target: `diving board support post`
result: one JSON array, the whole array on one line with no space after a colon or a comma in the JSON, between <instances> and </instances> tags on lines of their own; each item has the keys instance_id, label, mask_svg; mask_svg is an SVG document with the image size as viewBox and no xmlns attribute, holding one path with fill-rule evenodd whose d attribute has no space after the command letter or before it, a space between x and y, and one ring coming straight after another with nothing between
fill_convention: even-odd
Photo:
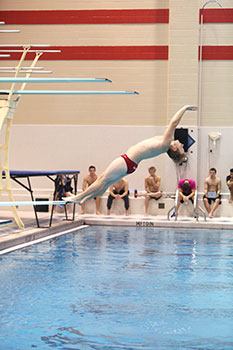
<instances>
[{"instance_id":1,"label":"diving board support post","mask_svg":"<svg viewBox=\"0 0 233 350\"><path fill-rule=\"evenodd\" d=\"M22 54L19 62L17 66L16 67L15 79L18 76L20 69L27 54L30 48L30 46L26 46L28 47L24 47L24 50ZM13 93L15 84L14 82L11 86L10 92L8 98L9 106L11 101L13 98Z\"/></svg>"},{"instance_id":2,"label":"diving board support post","mask_svg":"<svg viewBox=\"0 0 233 350\"><path fill-rule=\"evenodd\" d=\"M9 144L10 130L14 111L17 103L11 100L10 106L7 100L2 100L0 103L0 130L4 129L3 128L4 122L6 122L5 138L3 142L0 146L0 169L1 173L0 180L0 196L4 192L6 192L10 201L14 203L14 199L11 187L10 177L9 170ZM16 206L13 205L10 207L13 214L14 220L18 227L22 230L24 229L24 224L19 216L17 211ZM5 182L3 185L3 180L2 175L4 170L5 174ZM3 158L3 164L2 161L2 156Z\"/></svg>"},{"instance_id":3,"label":"diving board support post","mask_svg":"<svg viewBox=\"0 0 233 350\"><path fill-rule=\"evenodd\" d=\"M30 68L34 68L37 63L39 59L42 54L43 53L36 53L36 55L30 67ZM20 69L23 63L23 62L22 60L21 64L20 64L16 67L16 71L17 71L15 75L15 77L16 79L20 71ZM22 92L24 90L26 86L26 82L23 82L22 86L21 84L21 88ZM27 73L26 76L27 80L30 77L31 73ZM12 84L11 92L13 95L13 90L15 83ZM19 100L20 96L17 96L18 100Z\"/></svg>"},{"instance_id":4,"label":"diving board support post","mask_svg":"<svg viewBox=\"0 0 233 350\"><path fill-rule=\"evenodd\" d=\"M198 193L196 189L194 200L194 219L195 217L197 222L199 219L199 213L203 213L202 214L205 222L206 220L206 214L204 210L198 205Z\"/></svg>"},{"instance_id":5,"label":"diving board support post","mask_svg":"<svg viewBox=\"0 0 233 350\"><path fill-rule=\"evenodd\" d=\"M8 99L0 101L0 130L3 135L3 128L5 123L6 126L3 144L0 145L0 169L1 173L0 180L0 196L4 192L6 192L10 201L10 202L14 202L13 192L12 191L10 178L9 167L9 144L10 132L13 116L18 103L21 96L17 96L16 100L13 99L13 95L15 83L12 83L11 88L9 92ZM22 230L24 229L24 225L17 211L16 205L10 206L16 225ZM25 46L22 54L18 64L16 67L15 78L16 78L25 59L26 55L30 49L30 46ZM42 53L37 53L30 67L34 67ZM24 82L21 87L23 91L26 85ZM4 184L3 182L3 171L5 174ZM28 78L30 77L30 73L25 76ZM3 157L3 163L1 162Z\"/></svg>"}]
</instances>

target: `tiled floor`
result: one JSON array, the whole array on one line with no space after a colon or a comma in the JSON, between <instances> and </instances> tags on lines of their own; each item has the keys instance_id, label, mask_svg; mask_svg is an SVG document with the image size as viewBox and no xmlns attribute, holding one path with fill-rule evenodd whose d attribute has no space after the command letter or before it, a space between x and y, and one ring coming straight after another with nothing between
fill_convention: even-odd
<instances>
[{"instance_id":1,"label":"tiled floor","mask_svg":"<svg viewBox=\"0 0 233 350\"><path fill-rule=\"evenodd\" d=\"M229 217L220 217L211 219L207 218L205 222L202 216L198 221L191 217L178 217L177 222L173 218L167 221L167 216L156 216L132 215L128 216L112 215L110 216L90 214L82 215L76 215L75 221L66 221L64 214L55 214L53 220L53 224L51 228L48 228L49 220L50 217L48 213L39 213L40 223L41 226L45 226L45 228L37 228L35 219L34 212L30 211L31 212L21 211L20 216L24 223L25 227L23 231L19 230L16 226L0 226L0 251L7 248L26 242L30 241L69 229L74 228L83 224L92 225L108 225L127 226L150 227L174 227L189 228L212 229L229 229L233 230L233 218ZM11 218L11 212L5 212L1 215L0 219L7 219Z\"/></svg>"},{"instance_id":2,"label":"tiled floor","mask_svg":"<svg viewBox=\"0 0 233 350\"><path fill-rule=\"evenodd\" d=\"M23 243L35 240L42 237L49 236L57 232L63 231L67 229L76 227L82 224L82 220L78 217L76 217L75 221L67 221L64 214L55 214L53 217L53 222L52 227L49 227L50 214L46 213L39 213L39 222L42 227L38 228L35 219L34 212L30 211L30 212L23 211L19 213L22 220L25 226L24 230L21 230L15 225L10 226L0 225L0 251L7 248ZM4 211L1 215L0 219L3 220L13 217L12 216L11 212L6 212Z\"/></svg>"}]
</instances>

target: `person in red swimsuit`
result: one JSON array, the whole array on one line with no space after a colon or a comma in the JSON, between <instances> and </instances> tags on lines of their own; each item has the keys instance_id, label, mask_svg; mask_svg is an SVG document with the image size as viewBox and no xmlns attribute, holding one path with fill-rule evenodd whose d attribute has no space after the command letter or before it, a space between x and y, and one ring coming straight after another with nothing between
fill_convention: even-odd
<instances>
[{"instance_id":1,"label":"person in red swimsuit","mask_svg":"<svg viewBox=\"0 0 233 350\"><path fill-rule=\"evenodd\" d=\"M64 198L65 201L70 202L76 202L81 205L88 200L94 197L102 195L107 189L111 185L117 182L126 175L135 171L138 165L142 160L155 157L163 153L167 153L174 162L179 164L187 158L184 152L183 145L178 140L174 140L174 132L183 115L187 111L196 111L198 107L187 105L177 111L171 120L167 128L162 136L157 136L144 140L129 148L125 154L115 159L97 179L97 180L84 191L74 196Z\"/></svg>"}]
</instances>

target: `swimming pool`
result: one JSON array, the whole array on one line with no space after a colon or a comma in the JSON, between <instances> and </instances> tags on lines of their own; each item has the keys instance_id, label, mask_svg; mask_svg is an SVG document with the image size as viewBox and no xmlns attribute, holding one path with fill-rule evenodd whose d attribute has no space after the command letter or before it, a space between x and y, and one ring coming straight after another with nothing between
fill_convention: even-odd
<instances>
[{"instance_id":1,"label":"swimming pool","mask_svg":"<svg viewBox=\"0 0 233 350\"><path fill-rule=\"evenodd\" d=\"M103 227L90 227L75 234L70 234L2 256L0 264L0 349L8 350L27 349L96 349L151 350L206 349L223 350L233 349L233 237L231 231L221 231L143 228Z\"/></svg>"}]
</instances>

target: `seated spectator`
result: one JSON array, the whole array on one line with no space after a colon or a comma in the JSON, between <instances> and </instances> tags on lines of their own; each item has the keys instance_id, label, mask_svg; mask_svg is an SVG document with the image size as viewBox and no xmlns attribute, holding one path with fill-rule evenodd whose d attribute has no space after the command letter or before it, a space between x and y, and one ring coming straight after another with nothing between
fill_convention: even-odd
<instances>
[{"instance_id":1,"label":"seated spectator","mask_svg":"<svg viewBox=\"0 0 233 350\"><path fill-rule=\"evenodd\" d=\"M160 181L161 177L157 175L156 174L156 168L152 166L152 167L149 168L148 171L150 175L145 178L145 189L146 193L138 193L136 189L134 192L135 199L136 198L141 196L145 196L145 215L148 216L149 207L149 203L150 199L154 199L157 200L161 198L162 197L162 193L159 189L160 185Z\"/></svg>"},{"instance_id":2,"label":"seated spectator","mask_svg":"<svg viewBox=\"0 0 233 350\"><path fill-rule=\"evenodd\" d=\"M231 168L230 171L230 176L229 174L226 178L226 182L230 192L230 196L229 203L232 203L233 201L233 168Z\"/></svg>"},{"instance_id":3,"label":"seated spectator","mask_svg":"<svg viewBox=\"0 0 233 350\"><path fill-rule=\"evenodd\" d=\"M124 200L125 210L125 214L128 215L129 203L129 199L128 197L129 193L128 186L128 182L124 179L122 179L110 186L109 191L110 191L107 202L107 215L110 215L110 211L112 204L113 200L115 199L119 200L120 198Z\"/></svg>"},{"instance_id":4,"label":"seated spectator","mask_svg":"<svg viewBox=\"0 0 233 350\"><path fill-rule=\"evenodd\" d=\"M194 202L194 198L196 189L196 185L194 180L190 179L181 179L178 184L179 197L178 198L177 209L176 207L177 212L177 214L181 203L188 205L189 201L190 200L193 204ZM175 211L172 215L172 217L175 216Z\"/></svg>"},{"instance_id":5,"label":"seated spectator","mask_svg":"<svg viewBox=\"0 0 233 350\"><path fill-rule=\"evenodd\" d=\"M63 201L63 197L68 197L72 194L73 190L72 186L71 185L71 179L63 174L62 175L58 175L55 179L55 184L54 199L55 201L59 200ZM63 206L64 205L59 206L62 208ZM53 209L54 211L54 208L57 206L54 206ZM69 210L69 205L68 208Z\"/></svg>"},{"instance_id":6,"label":"seated spectator","mask_svg":"<svg viewBox=\"0 0 233 350\"><path fill-rule=\"evenodd\" d=\"M209 175L210 176L205 179L204 188L204 194L203 199L205 207L209 215L209 218L213 218L213 214L221 202L221 193L220 195L221 189L221 181L216 175L217 171L214 167L209 170ZM212 210L211 208L211 202L213 202Z\"/></svg>"},{"instance_id":7,"label":"seated spectator","mask_svg":"<svg viewBox=\"0 0 233 350\"><path fill-rule=\"evenodd\" d=\"M84 177L83 182L82 190L85 191L85 189L91 185L97 180L98 176L96 173L96 167L92 165L90 165L88 171L89 169L89 173L88 175ZM100 215L100 198L102 197L94 197L94 198L96 202L96 214L99 215ZM85 212L85 204L82 204L81 207L81 214L84 214Z\"/></svg>"}]
</instances>

